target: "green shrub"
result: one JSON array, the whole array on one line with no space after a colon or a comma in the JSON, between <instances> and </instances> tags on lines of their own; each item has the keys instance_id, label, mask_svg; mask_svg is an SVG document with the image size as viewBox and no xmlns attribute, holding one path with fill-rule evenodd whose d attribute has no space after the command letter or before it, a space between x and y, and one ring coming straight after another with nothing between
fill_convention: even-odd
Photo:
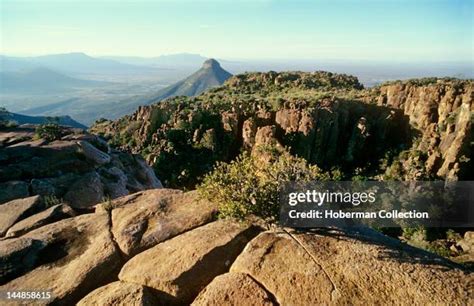
<instances>
[{"instance_id":1,"label":"green shrub","mask_svg":"<svg viewBox=\"0 0 474 306\"><path fill-rule=\"evenodd\" d=\"M63 201L55 196L56 195L46 195L48 196L44 196L43 200L46 208L48 208L57 205L61 204Z\"/></svg>"},{"instance_id":2,"label":"green shrub","mask_svg":"<svg viewBox=\"0 0 474 306\"><path fill-rule=\"evenodd\" d=\"M35 138L41 138L46 140L49 141L59 140L62 136L62 130L59 124L59 118L55 117L48 117L47 119L47 123L39 125L36 129L35 132Z\"/></svg>"},{"instance_id":3,"label":"green shrub","mask_svg":"<svg viewBox=\"0 0 474 306\"><path fill-rule=\"evenodd\" d=\"M279 191L284 183L292 181L302 182L316 180L330 180L330 175L321 171L317 166L307 164L306 160L292 156L286 152L280 152L271 148L264 148L265 152L257 157L244 152L235 160L229 163L218 162L214 171L205 176L203 182L197 189L201 196L218 204L220 217L233 217L239 219L252 215L258 216L269 222L275 222L279 215Z\"/></svg>"}]
</instances>

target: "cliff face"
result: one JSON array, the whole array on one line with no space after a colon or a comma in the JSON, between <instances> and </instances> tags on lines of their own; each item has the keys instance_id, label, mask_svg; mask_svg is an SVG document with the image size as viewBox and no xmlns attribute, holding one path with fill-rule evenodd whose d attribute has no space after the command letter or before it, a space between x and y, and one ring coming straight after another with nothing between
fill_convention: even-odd
<instances>
[{"instance_id":1,"label":"cliff face","mask_svg":"<svg viewBox=\"0 0 474 306\"><path fill-rule=\"evenodd\" d=\"M256 144L269 143L289 147L292 153L301 156L323 168L339 167L348 178L354 175L379 176L387 172L389 178L404 179L422 179L428 177L436 177L450 179L467 179L470 162L473 87L473 81L423 79L416 81L396 82L367 90L363 89L354 77L323 72L309 73L280 73L271 72L235 76L227 81L225 85L195 98L175 98L155 105L140 107L135 113L114 122L107 121L98 123L91 130L110 138L114 145L145 155L149 163L154 165L161 179L173 186L192 185L195 178L209 170L216 160L231 160L242 150L251 150Z\"/></svg>"},{"instance_id":2,"label":"cliff face","mask_svg":"<svg viewBox=\"0 0 474 306\"><path fill-rule=\"evenodd\" d=\"M427 154L426 165L428 171L438 176L453 179L466 177L469 173L464 173L470 168L470 154L472 147L472 136L471 131L474 94L474 85L472 81L462 82L458 81L448 82L438 81L431 84L419 85L408 82L382 86L378 90L377 105L381 105L401 109L409 119L409 123L419 134L418 141L413 148Z\"/></svg>"}]
</instances>

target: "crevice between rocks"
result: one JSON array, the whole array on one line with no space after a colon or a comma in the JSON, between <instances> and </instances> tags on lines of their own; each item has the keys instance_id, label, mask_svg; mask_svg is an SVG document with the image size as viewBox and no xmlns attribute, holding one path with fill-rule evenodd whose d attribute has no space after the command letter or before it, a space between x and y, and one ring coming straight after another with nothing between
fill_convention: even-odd
<instances>
[{"instance_id":1,"label":"crevice between rocks","mask_svg":"<svg viewBox=\"0 0 474 306\"><path fill-rule=\"evenodd\" d=\"M308 249L304 244L304 243L299 240L296 236L292 234L288 231L286 229L282 228L283 232L284 232L290 236L298 245L302 247L305 252L310 256L314 263L318 265L322 270L328 279L331 283L333 287L333 291L331 293L331 300L334 301L334 300L338 295L339 290L338 290L336 285L329 274L324 267Z\"/></svg>"},{"instance_id":2,"label":"crevice between rocks","mask_svg":"<svg viewBox=\"0 0 474 306\"><path fill-rule=\"evenodd\" d=\"M267 293L270 298L271 302L277 306L281 305L281 304L278 300L276 296L261 283L251 275L247 273L244 273L250 278L257 284ZM230 273L232 273L231 271Z\"/></svg>"}]
</instances>

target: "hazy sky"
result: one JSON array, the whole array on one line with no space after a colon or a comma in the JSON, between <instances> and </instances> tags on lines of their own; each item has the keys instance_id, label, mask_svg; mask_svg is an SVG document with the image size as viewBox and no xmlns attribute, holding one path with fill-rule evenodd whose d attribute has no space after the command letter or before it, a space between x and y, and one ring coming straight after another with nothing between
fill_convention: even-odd
<instances>
[{"instance_id":1,"label":"hazy sky","mask_svg":"<svg viewBox=\"0 0 474 306\"><path fill-rule=\"evenodd\" d=\"M197 53L211 57L234 59L266 59L281 58L304 59L363 59L386 60L451 60L474 61L473 14L474 0L327 0L289 1L253 0L244 1L218 0L210 1L190 0L156 1L146 0L124 1L100 0L0 0L0 53L11 55L33 55L75 52L84 52L91 55L122 55L155 56L180 52Z\"/></svg>"}]
</instances>

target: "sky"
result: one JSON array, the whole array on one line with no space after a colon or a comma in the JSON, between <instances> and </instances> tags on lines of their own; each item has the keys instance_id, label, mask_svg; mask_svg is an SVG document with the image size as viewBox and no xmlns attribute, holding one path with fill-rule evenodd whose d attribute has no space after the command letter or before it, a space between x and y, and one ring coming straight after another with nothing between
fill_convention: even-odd
<instances>
[{"instance_id":1,"label":"sky","mask_svg":"<svg viewBox=\"0 0 474 306\"><path fill-rule=\"evenodd\" d=\"M177 53L195 53L210 57L233 59L327 59L399 61L474 61L474 0L281 0L212 0L136 0L132 1L94 0L0 0L0 54L24 56L76 52L83 52L93 56L120 55L149 57Z\"/></svg>"}]
</instances>

